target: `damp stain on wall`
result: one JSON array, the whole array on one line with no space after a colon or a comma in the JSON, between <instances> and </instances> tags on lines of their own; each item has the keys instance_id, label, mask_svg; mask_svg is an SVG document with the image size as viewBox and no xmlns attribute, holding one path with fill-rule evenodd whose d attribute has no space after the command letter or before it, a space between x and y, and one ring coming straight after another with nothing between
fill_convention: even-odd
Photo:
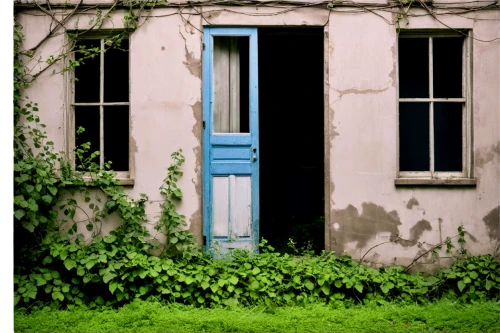
<instances>
[{"instance_id":1,"label":"damp stain on wall","mask_svg":"<svg viewBox=\"0 0 500 333\"><path fill-rule=\"evenodd\" d=\"M494 208L485 216L484 216L483 220L488 230L488 235L491 241L493 239L500 240L500 206L498 206Z\"/></svg>"},{"instance_id":2,"label":"damp stain on wall","mask_svg":"<svg viewBox=\"0 0 500 333\"><path fill-rule=\"evenodd\" d=\"M419 204L418 200L416 198L412 197L408 202L406 206L407 209L411 210L414 206L418 206Z\"/></svg>"},{"instance_id":3,"label":"damp stain on wall","mask_svg":"<svg viewBox=\"0 0 500 333\"><path fill-rule=\"evenodd\" d=\"M388 212L382 207L370 202L362 203L362 210L360 214L357 208L350 204L344 209L333 210L333 220L338 226L337 231L334 231L334 249L338 252L342 252L345 244L353 241L357 242L356 248L360 249L365 247L370 239L374 238L378 233L385 232L389 232L392 239L396 239L398 234L398 226L402 225L397 212L393 210Z\"/></svg>"}]
</instances>

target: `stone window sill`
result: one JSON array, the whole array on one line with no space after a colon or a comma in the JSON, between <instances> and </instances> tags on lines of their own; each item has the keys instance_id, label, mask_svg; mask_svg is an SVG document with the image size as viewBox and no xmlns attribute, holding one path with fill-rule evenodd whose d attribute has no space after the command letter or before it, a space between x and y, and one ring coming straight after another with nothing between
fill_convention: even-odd
<instances>
[{"instance_id":1,"label":"stone window sill","mask_svg":"<svg viewBox=\"0 0 500 333\"><path fill-rule=\"evenodd\" d=\"M445 178L441 179L423 178L395 178L395 186L418 186L416 185L428 186L476 186L478 181L474 178Z\"/></svg>"},{"instance_id":2,"label":"stone window sill","mask_svg":"<svg viewBox=\"0 0 500 333\"><path fill-rule=\"evenodd\" d=\"M122 177L118 177L116 178L117 182L117 185L122 186L132 186L135 184L135 180L134 178ZM85 182L91 182L93 179L90 177L88 177L84 176L83 178Z\"/></svg>"}]
</instances>

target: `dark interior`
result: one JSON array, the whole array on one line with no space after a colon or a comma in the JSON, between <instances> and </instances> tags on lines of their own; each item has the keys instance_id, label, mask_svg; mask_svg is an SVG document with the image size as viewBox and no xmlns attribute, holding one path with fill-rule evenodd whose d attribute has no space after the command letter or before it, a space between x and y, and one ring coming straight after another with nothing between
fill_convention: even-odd
<instances>
[{"instance_id":1,"label":"dark interior","mask_svg":"<svg viewBox=\"0 0 500 333\"><path fill-rule=\"evenodd\" d=\"M259 125L260 147L260 237L265 239L280 252L294 252L287 244L290 237L293 239L297 248L313 250L317 253L324 249L324 137L323 28L270 28L259 30Z\"/></svg>"},{"instance_id":2,"label":"dark interior","mask_svg":"<svg viewBox=\"0 0 500 333\"><path fill-rule=\"evenodd\" d=\"M427 171L431 170L430 159L430 102L419 102L405 101L399 103L399 139L400 171ZM433 122L434 150L434 170L440 172L463 171L462 154L462 115L463 103L441 102L434 102ZM432 41L432 48L433 98L461 98L463 93L462 88L462 60L464 37L434 37ZM399 98L429 98L429 38L399 38Z\"/></svg>"}]
</instances>

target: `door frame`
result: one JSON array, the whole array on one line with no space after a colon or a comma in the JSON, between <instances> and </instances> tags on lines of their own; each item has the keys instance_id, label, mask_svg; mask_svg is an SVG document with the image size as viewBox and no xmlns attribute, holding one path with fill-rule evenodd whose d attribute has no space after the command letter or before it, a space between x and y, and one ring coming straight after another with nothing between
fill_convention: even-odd
<instances>
[{"instance_id":1,"label":"door frame","mask_svg":"<svg viewBox=\"0 0 500 333\"><path fill-rule=\"evenodd\" d=\"M202 180L203 204L203 245L205 252L210 249L212 241L212 209L213 187L211 166L212 156L211 142L212 132L212 119L213 115L212 108L212 99L213 75L212 71L213 63L213 36L248 36L250 44L249 47L249 100L250 134L253 147L259 147L258 104L258 27L221 27L203 26L202 87L203 140L202 144L203 148ZM254 252L258 252L260 215L259 176L259 160L254 162L256 171L252 172L251 179L252 225L252 236ZM222 133L217 141L222 142L226 141Z\"/></svg>"}]
</instances>

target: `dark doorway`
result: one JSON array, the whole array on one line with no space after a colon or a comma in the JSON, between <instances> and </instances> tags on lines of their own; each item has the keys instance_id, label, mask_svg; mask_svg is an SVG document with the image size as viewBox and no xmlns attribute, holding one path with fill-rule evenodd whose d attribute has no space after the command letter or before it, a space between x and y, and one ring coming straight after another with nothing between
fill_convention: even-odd
<instances>
[{"instance_id":1,"label":"dark doorway","mask_svg":"<svg viewBox=\"0 0 500 333\"><path fill-rule=\"evenodd\" d=\"M294 252L288 245L290 237L296 244L296 248L314 250L317 255L324 249L324 109L323 93L324 89L323 59L324 55L323 28L273 28L259 29L258 55L259 59L259 114L260 158L260 237L265 239L280 252Z\"/></svg>"}]
</instances>

